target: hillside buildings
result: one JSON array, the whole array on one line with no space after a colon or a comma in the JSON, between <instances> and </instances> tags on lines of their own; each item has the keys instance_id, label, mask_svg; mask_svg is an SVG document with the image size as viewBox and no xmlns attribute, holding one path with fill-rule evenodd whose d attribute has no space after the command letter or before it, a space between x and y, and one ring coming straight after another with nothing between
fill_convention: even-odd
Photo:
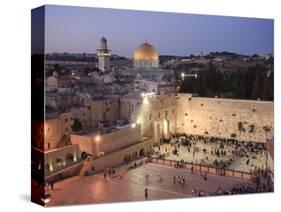
<instances>
[{"instance_id":1,"label":"hillside buildings","mask_svg":"<svg viewBox=\"0 0 281 212\"><path fill-rule=\"evenodd\" d=\"M255 101L196 97L191 94L176 94L174 71L169 69L162 69L159 65L159 55L156 49L147 42L140 45L133 54L133 67L115 70L110 67L110 51L107 47L107 40L103 37L100 42L100 47L98 51L99 67L100 71L88 76L80 76L76 74L62 77L55 75L46 78L46 115L44 123L38 123L35 127L37 134L33 136L42 138L34 140L33 151L43 154L46 162L33 160L33 168L38 171L43 169L47 179L77 174L93 173L121 165L127 161L152 154L154 144L159 144L161 139L168 138L175 133L182 133L239 140L245 142L249 141L263 143L267 143L273 136L274 129L273 110L273 102ZM85 157L91 161L91 165L83 169Z\"/></svg>"}]
</instances>

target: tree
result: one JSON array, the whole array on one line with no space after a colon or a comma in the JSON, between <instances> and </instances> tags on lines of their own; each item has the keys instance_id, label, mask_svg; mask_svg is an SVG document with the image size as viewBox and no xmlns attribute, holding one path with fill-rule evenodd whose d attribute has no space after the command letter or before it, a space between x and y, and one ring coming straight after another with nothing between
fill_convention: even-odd
<instances>
[{"instance_id":1,"label":"tree","mask_svg":"<svg viewBox=\"0 0 281 212\"><path fill-rule=\"evenodd\" d=\"M263 84L261 74L259 71L256 71L256 74L255 79L253 83L252 98L254 99L261 98L262 96Z\"/></svg>"},{"instance_id":2,"label":"tree","mask_svg":"<svg viewBox=\"0 0 281 212\"><path fill-rule=\"evenodd\" d=\"M54 71L56 71L59 75L61 73L62 69L60 65L58 64L54 64Z\"/></svg>"}]
</instances>

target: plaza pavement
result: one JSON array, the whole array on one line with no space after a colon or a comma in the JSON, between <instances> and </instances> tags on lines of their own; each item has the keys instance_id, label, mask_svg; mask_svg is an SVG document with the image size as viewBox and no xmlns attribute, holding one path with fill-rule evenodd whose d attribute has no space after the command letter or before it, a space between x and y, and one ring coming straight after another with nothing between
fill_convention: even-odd
<instances>
[{"instance_id":1,"label":"plaza pavement","mask_svg":"<svg viewBox=\"0 0 281 212\"><path fill-rule=\"evenodd\" d=\"M206 194L212 194L217 191L220 186L221 190L229 189L235 185L240 184L254 186L252 182L238 178L218 176L209 174L206 182L200 175L200 173L191 173L190 170L173 168L149 163L129 171L125 171L124 166L117 170L117 177L108 178L108 177L104 178L103 173L96 174L91 176L69 178L55 184L54 190L50 191L51 197L50 206L57 205L89 204L96 203L122 202L127 201L145 201L144 192L146 187L148 190L148 200L152 200L193 197L198 196L198 192L201 190ZM173 178L175 175L184 177L186 181L185 185L173 183ZM160 176L164 179L160 183Z\"/></svg>"},{"instance_id":2,"label":"plaza pavement","mask_svg":"<svg viewBox=\"0 0 281 212\"><path fill-rule=\"evenodd\" d=\"M180 161L180 160L184 160L186 162L200 163L203 158L205 163L212 166L213 165L212 163L215 159L219 160L223 160L225 161L232 157L231 153L234 148L230 146L225 145L226 154L228 155L224 156L218 157L215 155L211 155L211 150L218 148L218 144L204 144L203 142L197 141L196 145L200 150L200 152L196 152L193 159L193 151L191 147L191 152L188 152L187 147L182 145L178 148L179 152L179 156L175 155L172 154L172 149L175 149L169 144L164 144L160 145L160 152L156 146L155 151L162 153L160 154L165 153L166 147L169 153L169 156L165 157L166 159ZM257 155L255 154L249 153L250 157L250 162L248 166L245 162L249 159L246 157L236 158L228 168L228 169L233 170L248 172L248 174L251 170L253 171L255 166L261 168L265 168L266 160L266 156L265 154L261 155ZM203 149L207 149L207 153L203 153L202 151ZM255 155L257 157L255 160L251 157ZM208 160L206 160L206 157L208 157Z\"/></svg>"}]
</instances>

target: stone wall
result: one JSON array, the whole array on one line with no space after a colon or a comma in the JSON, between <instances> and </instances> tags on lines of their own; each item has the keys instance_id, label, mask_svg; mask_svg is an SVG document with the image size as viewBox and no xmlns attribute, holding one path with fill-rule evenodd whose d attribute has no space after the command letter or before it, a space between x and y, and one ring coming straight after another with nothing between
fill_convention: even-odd
<instances>
[{"instance_id":1,"label":"stone wall","mask_svg":"<svg viewBox=\"0 0 281 212\"><path fill-rule=\"evenodd\" d=\"M260 142L265 142L273 136L274 126L274 102L245 100L238 100L214 98L208 98L192 97L188 94L179 94L177 98L177 121L176 125L178 133L186 133L227 138L233 138L241 140Z\"/></svg>"},{"instance_id":2,"label":"stone wall","mask_svg":"<svg viewBox=\"0 0 281 212\"><path fill-rule=\"evenodd\" d=\"M86 130L90 128L90 121L91 123L90 116L90 109L86 107L74 107L76 108L72 108L71 110L73 114L73 117L79 119L80 123L81 121L82 129L85 130Z\"/></svg>"},{"instance_id":3,"label":"stone wall","mask_svg":"<svg viewBox=\"0 0 281 212\"><path fill-rule=\"evenodd\" d=\"M93 155L99 155L99 152L102 152L106 154L110 153L130 145L132 145L141 141L140 132L140 125L137 125L133 127L130 125L126 125L124 128L120 129L116 129L111 132L105 133L107 134L94 134L96 133L81 135L71 135L71 142L74 144L79 144L81 150ZM97 136L100 137L98 141L96 140Z\"/></svg>"},{"instance_id":4,"label":"stone wall","mask_svg":"<svg viewBox=\"0 0 281 212\"><path fill-rule=\"evenodd\" d=\"M60 148L44 152L44 161L45 175L48 175L56 172L60 170L63 170L75 164L80 162L81 158L81 152L79 146L76 144L72 145L70 145Z\"/></svg>"},{"instance_id":5,"label":"stone wall","mask_svg":"<svg viewBox=\"0 0 281 212\"><path fill-rule=\"evenodd\" d=\"M118 99L115 99L111 100L96 100L92 101L91 106L90 117L91 115L91 123L93 128L94 128L98 127L97 123L100 121L116 121L119 117L119 103Z\"/></svg>"},{"instance_id":6,"label":"stone wall","mask_svg":"<svg viewBox=\"0 0 281 212\"><path fill-rule=\"evenodd\" d=\"M90 136L77 135L73 134L72 134L70 138L72 144L76 144L79 145L81 152L85 152L91 154L93 154L93 149L92 140Z\"/></svg>"},{"instance_id":7,"label":"stone wall","mask_svg":"<svg viewBox=\"0 0 281 212\"><path fill-rule=\"evenodd\" d=\"M62 127L62 126L61 122L59 118L55 118L53 119L45 120L45 124L44 137L45 137L44 144L44 150L46 151L57 148L57 147L63 136Z\"/></svg>"},{"instance_id":8,"label":"stone wall","mask_svg":"<svg viewBox=\"0 0 281 212\"><path fill-rule=\"evenodd\" d=\"M137 124L134 128L130 126L123 129L118 130L114 132L103 135L100 136L99 149L99 151L106 153L109 153L138 142L141 140L140 133L140 126L138 125Z\"/></svg>"},{"instance_id":9,"label":"stone wall","mask_svg":"<svg viewBox=\"0 0 281 212\"><path fill-rule=\"evenodd\" d=\"M120 150L104 156L93 160L93 169L95 172L99 172L104 170L108 168L111 168L119 166L125 163L124 158L129 155L132 157L134 155L139 158L141 150L142 151L147 152L152 148L152 140L150 139L147 140Z\"/></svg>"},{"instance_id":10,"label":"stone wall","mask_svg":"<svg viewBox=\"0 0 281 212\"><path fill-rule=\"evenodd\" d=\"M139 107L135 109L132 115L132 120L137 123L141 125L141 135L144 136L153 137L155 142L159 142L159 139L164 136L164 122L168 123L167 133L171 133L175 132L176 126L176 97L173 95L166 94L168 95L156 95L150 96L143 98L143 102Z\"/></svg>"}]
</instances>

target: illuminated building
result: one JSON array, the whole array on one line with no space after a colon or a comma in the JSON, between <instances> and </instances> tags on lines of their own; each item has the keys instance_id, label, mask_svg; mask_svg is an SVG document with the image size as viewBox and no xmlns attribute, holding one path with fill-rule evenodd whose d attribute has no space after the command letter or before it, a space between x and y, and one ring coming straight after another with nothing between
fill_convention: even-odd
<instances>
[{"instance_id":1,"label":"illuminated building","mask_svg":"<svg viewBox=\"0 0 281 212\"><path fill-rule=\"evenodd\" d=\"M159 55L156 49L150 44L146 42L145 42L138 47L134 53L134 68L143 68L148 69L155 68L159 68Z\"/></svg>"},{"instance_id":2,"label":"illuminated building","mask_svg":"<svg viewBox=\"0 0 281 212\"><path fill-rule=\"evenodd\" d=\"M97 49L97 53L99 62L99 69L103 72L107 70L110 70L110 60L111 52L107 47L107 40L103 37L102 36L100 43L100 49Z\"/></svg>"}]
</instances>

